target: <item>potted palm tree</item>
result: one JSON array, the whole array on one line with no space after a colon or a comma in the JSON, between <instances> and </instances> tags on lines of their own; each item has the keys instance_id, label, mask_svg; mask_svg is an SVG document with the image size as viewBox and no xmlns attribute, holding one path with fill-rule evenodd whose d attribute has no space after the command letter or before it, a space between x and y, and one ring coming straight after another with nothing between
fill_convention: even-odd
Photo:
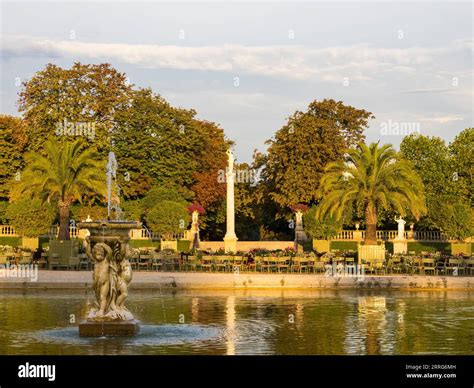
<instances>
[{"instance_id":1,"label":"potted palm tree","mask_svg":"<svg viewBox=\"0 0 474 388\"><path fill-rule=\"evenodd\" d=\"M84 143L80 140L60 144L56 139L50 138L45 144L45 156L38 153L30 153L26 155L26 166L19 185L16 189L20 194L41 199L43 203L47 202L55 204L58 208L59 214L59 224L58 241L61 247L61 256L71 254L71 248L73 244L69 243L70 207L76 201L82 202L85 196L99 195L104 198L106 193L104 170L105 165L98 159L98 154L94 148L85 148ZM54 244L50 244L51 250L54 251Z\"/></svg>"},{"instance_id":2,"label":"potted palm tree","mask_svg":"<svg viewBox=\"0 0 474 388\"><path fill-rule=\"evenodd\" d=\"M380 210L392 210L404 217L408 212L417 220L426 213L424 190L423 184L419 176L414 170L410 162L402 158L390 144L381 146L377 143L373 143L368 146L361 142L356 148L347 151L345 160L329 163L321 180L319 192L322 198L317 208L316 217L321 220L329 215L339 219L343 219L343 215L351 212L354 207L364 212L366 228L364 244L368 246L377 246L377 238L376 227Z\"/></svg>"}]
</instances>

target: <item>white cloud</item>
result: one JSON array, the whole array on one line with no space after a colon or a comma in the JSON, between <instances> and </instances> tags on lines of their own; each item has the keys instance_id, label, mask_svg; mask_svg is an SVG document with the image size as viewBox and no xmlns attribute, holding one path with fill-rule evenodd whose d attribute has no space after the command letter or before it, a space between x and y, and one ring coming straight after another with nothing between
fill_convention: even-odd
<instances>
[{"instance_id":1,"label":"white cloud","mask_svg":"<svg viewBox=\"0 0 474 388\"><path fill-rule=\"evenodd\" d=\"M443 69L440 58L452 56L454 52L468 50L471 46L469 41L458 41L448 48L426 48L414 47L401 49L397 48L378 48L363 44L340 47L318 48L292 45L258 46L247 46L231 44L208 46L147 45L139 44L96 43L76 41L56 40L23 36L8 36L3 39L3 55L5 59L20 57L58 57L87 58L103 60L113 60L145 68L160 69L193 70L227 72L235 74L243 73L301 80L315 79L338 83L342 83L343 77L347 77L352 81L369 81L379 77L384 77L391 72L406 76L421 67L427 73L436 68Z\"/></svg>"},{"instance_id":2,"label":"white cloud","mask_svg":"<svg viewBox=\"0 0 474 388\"><path fill-rule=\"evenodd\" d=\"M443 116L428 118L421 118L420 121L431 122L439 123L442 124L454 121L460 121L464 120L464 118L458 115L446 115L448 116Z\"/></svg>"},{"instance_id":3,"label":"white cloud","mask_svg":"<svg viewBox=\"0 0 474 388\"><path fill-rule=\"evenodd\" d=\"M400 92L402 93L410 94L423 93L450 93L454 91L456 91L451 88L452 89L442 88L421 88L419 89L404 90Z\"/></svg>"}]
</instances>

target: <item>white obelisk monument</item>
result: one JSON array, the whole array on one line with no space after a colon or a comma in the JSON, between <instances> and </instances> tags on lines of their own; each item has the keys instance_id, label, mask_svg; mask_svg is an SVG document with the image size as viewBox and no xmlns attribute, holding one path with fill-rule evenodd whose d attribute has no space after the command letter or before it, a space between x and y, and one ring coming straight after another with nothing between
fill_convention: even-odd
<instances>
[{"instance_id":1,"label":"white obelisk monument","mask_svg":"<svg viewBox=\"0 0 474 388\"><path fill-rule=\"evenodd\" d=\"M234 201L234 158L232 152L229 148L227 152L228 158L228 166L226 174L227 192L227 199L226 228L226 233L224 238L224 242L225 252L230 252L237 253L237 237L235 233L235 224Z\"/></svg>"}]
</instances>

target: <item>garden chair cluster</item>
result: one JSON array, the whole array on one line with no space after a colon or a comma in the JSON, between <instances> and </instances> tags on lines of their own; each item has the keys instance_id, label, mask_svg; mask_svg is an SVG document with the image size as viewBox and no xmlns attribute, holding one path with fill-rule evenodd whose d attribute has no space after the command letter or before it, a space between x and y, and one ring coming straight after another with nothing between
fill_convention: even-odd
<instances>
[{"instance_id":1,"label":"garden chair cluster","mask_svg":"<svg viewBox=\"0 0 474 388\"><path fill-rule=\"evenodd\" d=\"M245 256L205 255L191 256L182 254L180 259L181 263L181 270L187 271L216 272L227 273L250 272L273 273L324 273L325 269L325 265L330 264L335 260L347 264L354 263L354 257L334 257L330 254L319 256L309 254L307 255L285 256L270 255L264 256Z\"/></svg>"},{"instance_id":2,"label":"garden chair cluster","mask_svg":"<svg viewBox=\"0 0 474 388\"><path fill-rule=\"evenodd\" d=\"M445 255L440 252L430 253L432 252L422 252L418 255L410 251L408 255L393 255L388 259L386 271L391 274L427 275L444 275L461 276L466 275L470 276L474 275L474 258L465 256L455 256Z\"/></svg>"},{"instance_id":3,"label":"garden chair cluster","mask_svg":"<svg viewBox=\"0 0 474 388\"><path fill-rule=\"evenodd\" d=\"M132 250L132 255L129 259L132 269L140 271L146 270L165 271L179 271L184 269L183 255L168 250L158 251L157 249L149 248L141 248Z\"/></svg>"},{"instance_id":4,"label":"garden chair cluster","mask_svg":"<svg viewBox=\"0 0 474 388\"><path fill-rule=\"evenodd\" d=\"M390 275L394 274L413 275L474 276L474 258L466 256L453 256L444 254L440 252L422 252L418 254L411 252L401 255L393 255L387 254L386 260L365 260L357 261L355 251L333 251L321 254L309 253L296 253L281 252L258 254L225 255L222 251L212 255L201 251L194 255L183 253L177 253L170 250L160 251L156 248L140 248L132 250L130 261L132 269L138 271L167 271L235 273L246 272L308 274L324 274L329 267L343 265L350 268L362 264L364 273L378 275ZM84 252L74 252L70 258L62 259L57 255L50 255L47 250L39 252L35 252L23 247L0 246L0 265L11 264L38 264L40 268L59 269L92 270L93 264Z\"/></svg>"},{"instance_id":5,"label":"garden chair cluster","mask_svg":"<svg viewBox=\"0 0 474 388\"><path fill-rule=\"evenodd\" d=\"M30 249L23 247L1 246L0 249L0 265L28 265L33 263L33 253Z\"/></svg>"}]
</instances>

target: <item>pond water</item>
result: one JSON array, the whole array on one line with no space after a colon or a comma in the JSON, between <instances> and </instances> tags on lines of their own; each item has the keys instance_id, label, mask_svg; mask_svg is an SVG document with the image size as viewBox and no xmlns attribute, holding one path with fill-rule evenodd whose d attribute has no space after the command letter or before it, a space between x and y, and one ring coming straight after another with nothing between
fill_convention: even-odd
<instances>
[{"instance_id":1,"label":"pond water","mask_svg":"<svg viewBox=\"0 0 474 388\"><path fill-rule=\"evenodd\" d=\"M135 338L106 338L86 339L78 337L78 326L93 301L92 292L0 292L0 354L70 355L87 354L201 354L209 355L242 354L316 355L474 354L474 292L462 291L439 292L365 291L328 291L253 290L249 291L214 291L132 292L126 305L142 323L141 333Z\"/></svg>"}]
</instances>

